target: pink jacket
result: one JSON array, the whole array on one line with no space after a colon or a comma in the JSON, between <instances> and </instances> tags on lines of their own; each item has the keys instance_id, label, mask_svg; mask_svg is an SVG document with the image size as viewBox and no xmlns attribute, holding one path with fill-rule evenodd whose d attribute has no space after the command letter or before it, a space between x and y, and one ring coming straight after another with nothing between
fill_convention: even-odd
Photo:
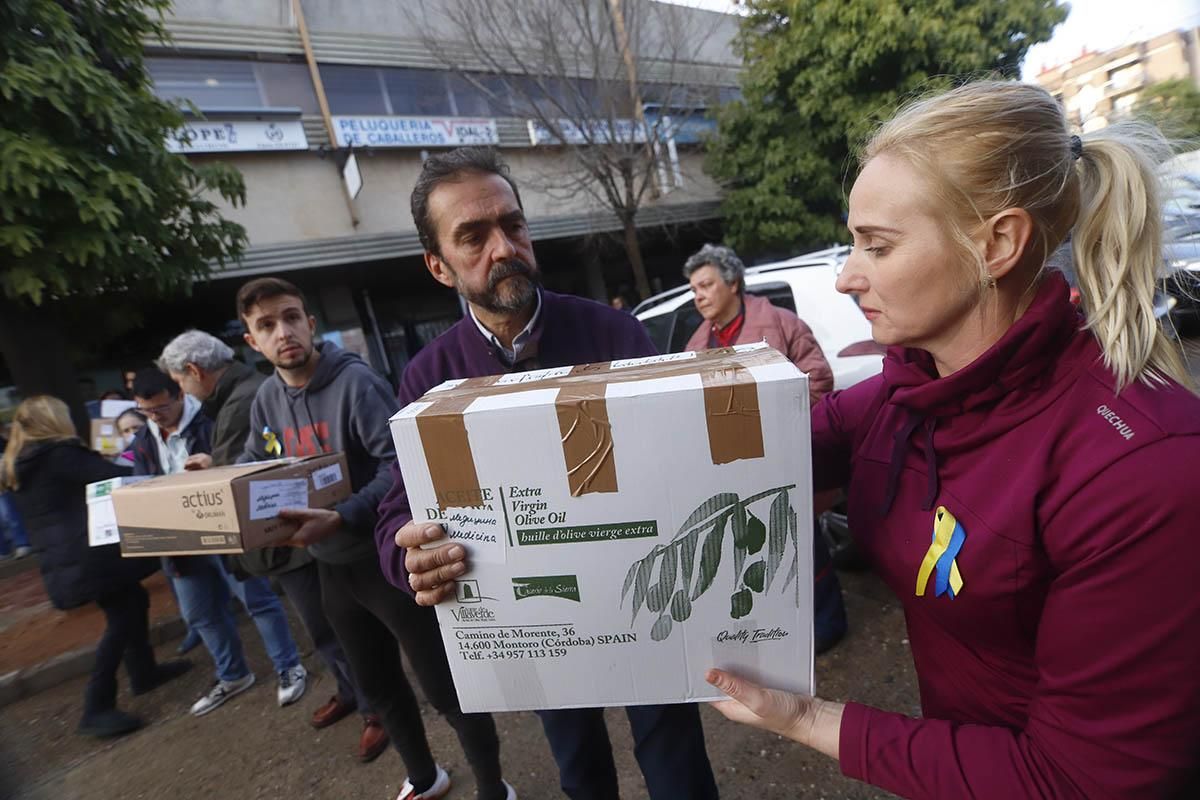
<instances>
[{"instance_id":1,"label":"pink jacket","mask_svg":"<svg viewBox=\"0 0 1200 800\"><path fill-rule=\"evenodd\" d=\"M746 294L744 298L745 320L735 343L742 344L764 341L787 356L798 368L809 375L810 401L815 406L819 399L833 389L834 383L832 371L809 326L792 312L774 305L764 298ZM686 351L708 350L711 324L705 320L686 344Z\"/></svg>"}]
</instances>

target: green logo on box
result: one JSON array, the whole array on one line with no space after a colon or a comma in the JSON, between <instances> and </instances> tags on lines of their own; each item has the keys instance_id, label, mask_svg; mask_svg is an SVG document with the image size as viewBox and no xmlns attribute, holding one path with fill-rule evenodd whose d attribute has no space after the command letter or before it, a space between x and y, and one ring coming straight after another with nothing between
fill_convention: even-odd
<instances>
[{"instance_id":1,"label":"green logo on box","mask_svg":"<svg viewBox=\"0 0 1200 800\"><path fill-rule=\"evenodd\" d=\"M580 595L577 576L573 575L560 575L558 576L521 577L512 578L513 588L516 601L531 597L558 597L580 603Z\"/></svg>"}]
</instances>

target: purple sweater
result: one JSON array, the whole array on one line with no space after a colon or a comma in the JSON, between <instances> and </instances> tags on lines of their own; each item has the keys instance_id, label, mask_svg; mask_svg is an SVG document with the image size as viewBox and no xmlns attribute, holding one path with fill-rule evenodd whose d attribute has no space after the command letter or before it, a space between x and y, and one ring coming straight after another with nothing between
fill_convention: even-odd
<instances>
[{"instance_id":1,"label":"purple sweater","mask_svg":"<svg viewBox=\"0 0 1200 800\"><path fill-rule=\"evenodd\" d=\"M636 318L592 301L542 290L542 310L530 340L536 343L536 359L520 363L517 369L507 366L501 359L496 349L481 333L470 317L465 317L419 352L404 370L398 393L399 406L403 408L445 380L486 376L538 368L549 368L655 355L656 351L642 325ZM393 483L380 504L375 536L383 572L391 583L411 593L404 564L404 550L395 545L394 534L411 519L409 502L399 467L393 462L391 469Z\"/></svg>"},{"instance_id":2,"label":"purple sweater","mask_svg":"<svg viewBox=\"0 0 1200 800\"><path fill-rule=\"evenodd\" d=\"M1200 400L1179 385L1131 385L1117 395L1094 336L1082 330L1061 277L1047 277L1029 309L996 345L965 368L939 380L927 352L892 348L878 377L829 396L813 410L814 472L819 487L849 484L850 525L858 542L903 604L921 694L922 720L849 703L841 725L840 758L843 773L909 798L1194 798L1200 753L1200 550L1196 509L1200 488ZM934 533L935 509L945 507L966 533L953 560L963 581L955 597L933 573L917 595L919 575Z\"/></svg>"}]
</instances>

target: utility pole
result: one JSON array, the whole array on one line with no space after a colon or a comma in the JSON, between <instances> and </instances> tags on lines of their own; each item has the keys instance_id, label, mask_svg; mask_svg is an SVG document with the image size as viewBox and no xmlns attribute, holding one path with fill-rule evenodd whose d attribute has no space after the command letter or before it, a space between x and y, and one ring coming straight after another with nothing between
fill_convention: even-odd
<instances>
[{"instance_id":1,"label":"utility pole","mask_svg":"<svg viewBox=\"0 0 1200 800\"><path fill-rule=\"evenodd\" d=\"M330 148L336 152L338 148L336 133L319 69L312 47L308 29L300 0L290 0L296 21L314 89L330 142ZM357 227L360 221L352 198L341 174L341 165L337 165L339 169L339 183L342 188L342 192L353 226Z\"/></svg>"}]
</instances>

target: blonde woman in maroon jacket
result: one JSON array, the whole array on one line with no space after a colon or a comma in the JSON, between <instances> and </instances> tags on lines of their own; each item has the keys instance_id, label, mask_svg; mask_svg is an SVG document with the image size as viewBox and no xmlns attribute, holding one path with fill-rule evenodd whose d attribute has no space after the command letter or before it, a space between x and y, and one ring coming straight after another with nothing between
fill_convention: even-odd
<instances>
[{"instance_id":1,"label":"blonde woman in maroon jacket","mask_svg":"<svg viewBox=\"0 0 1200 800\"><path fill-rule=\"evenodd\" d=\"M694 293L696 308L705 319L687 343L686 349L691 351L763 341L784 354L802 371L809 375L810 399L814 407L822 396L833 389L834 381L832 371L809 326L794 313L774 305L769 300L745 293L744 264L733 250L723 246L707 244L686 261L683 271Z\"/></svg>"},{"instance_id":2,"label":"blonde woman in maroon jacket","mask_svg":"<svg viewBox=\"0 0 1200 800\"><path fill-rule=\"evenodd\" d=\"M921 697L922 717L790 694L714 669L708 678L732 698L716 705L727 717L784 735L838 760L843 773L906 798L1082 799L1200 798L1200 553L1195 508L1200 489L1200 401L1181 355L1154 318L1154 284L1164 266L1158 169L1172 150L1153 127L1130 119L1077 137L1060 104L1044 88L1016 82L984 81L916 101L882 126L863 149L847 215L854 246L836 288L857 297L877 343L889 346L881 374L827 397L812 411L813 472L816 489L847 485L850 526L862 551L902 604ZM1046 262L1070 233L1082 304L1072 305L1066 280Z\"/></svg>"}]
</instances>

